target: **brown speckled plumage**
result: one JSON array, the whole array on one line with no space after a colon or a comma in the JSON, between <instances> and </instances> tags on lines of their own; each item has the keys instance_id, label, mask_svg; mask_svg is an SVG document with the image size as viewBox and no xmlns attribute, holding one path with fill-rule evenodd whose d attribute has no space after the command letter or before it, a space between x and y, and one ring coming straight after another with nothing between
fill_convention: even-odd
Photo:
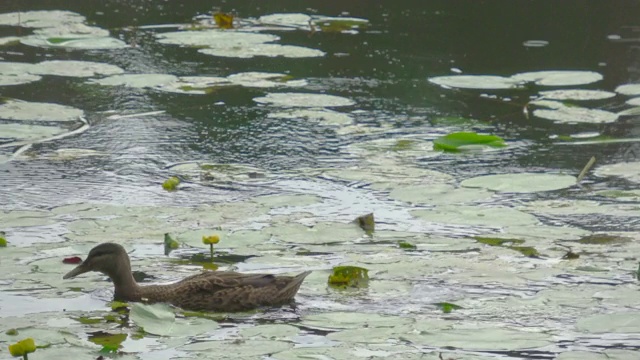
<instances>
[{"instance_id":1,"label":"brown speckled plumage","mask_svg":"<svg viewBox=\"0 0 640 360\"><path fill-rule=\"evenodd\" d=\"M141 286L134 280L131 270L129 258L124 248L116 243L103 243L93 248L84 262L68 273L62 278L67 279L89 271L98 271L110 277L114 284L115 291L114 298L120 301L127 301L151 303L164 302L189 310L212 311L240 311L253 309L262 306L280 306L291 302L303 281L310 271L304 272L296 276L276 276L268 274L244 274L235 272L207 271L188 277L177 282L165 285L155 285Z\"/></svg>"}]
</instances>

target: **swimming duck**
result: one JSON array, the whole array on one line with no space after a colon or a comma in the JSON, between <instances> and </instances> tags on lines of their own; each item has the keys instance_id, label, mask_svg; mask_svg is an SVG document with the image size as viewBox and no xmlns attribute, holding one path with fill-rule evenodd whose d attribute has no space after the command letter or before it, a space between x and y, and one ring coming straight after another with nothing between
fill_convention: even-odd
<instances>
[{"instance_id":1,"label":"swimming duck","mask_svg":"<svg viewBox=\"0 0 640 360\"><path fill-rule=\"evenodd\" d=\"M207 311L223 311L228 312L249 310L262 306L280 306L291 302L305 278L312 271L307 271L294 276L277 276L269 274L245 274L236 272L208 271L193 275L171 284L142 286L137 284L132 274L129 256L121 245L114 243L103 243L92 248L87 258L78 266L63 276L65 280L90 271L97 271L109 276L115 286L114 299L122 302L169 303L186 310Z\"/></svg>"}]
</instances>

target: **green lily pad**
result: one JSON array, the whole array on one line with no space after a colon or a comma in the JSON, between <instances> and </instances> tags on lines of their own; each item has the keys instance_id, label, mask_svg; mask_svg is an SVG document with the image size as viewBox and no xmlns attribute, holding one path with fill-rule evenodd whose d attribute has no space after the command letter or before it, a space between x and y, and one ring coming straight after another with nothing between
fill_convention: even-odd
<instances>
[{"instance_id":1,"label":"green lily pad","mask_svg":"<svg viewBox=\"0 0 640 360\"><path fill-rule=\"evenodd\" d=\"M483 176L467 179L461 182L461 186L468 187L478 187L500 192L511 193L528 193L557 190L567 188L576 184L576 177L568 175L539 173L516 173L514 174L500 174Z\"/></svg>"},{"instance_id":2,"label":"green lily pad","mask_svg":"<svg viewBox=\"0 0 640 360\"><path fill-rule=\"evenodd\" d=\"M319 27L323 32L330 32L334 33L339 32L351 32L367 28L369 24L368 20L359 18L325 17L321 17L313 20L313 23Z\"/></svg>"},{"instance_id":3,"label":"green lily pad","mask_svg":"<svg viewBox=\"0 0 640 360\"><path fill-rule=\"evenodd\" d=\"M230 46L226 47L218 46L198 50L199 53L220 57L241 58L251 58L259 56L270 57L300 58L321 57L325 56L325 52L315 49L299 46L275 44L268 44L260 43L249 46Z\"/></svg>"},{"instance_id":4,"label":"green lily pad","mask_svg":"<svg viewBox=\"0 0 640 360\"><path fill-rule=\"evenodd\" d=\"M441 76L428 78L428 81L437 85L451 88L474 89L485 89L489 90L508 89L517 88L521 82L507 77L484 75L454 75L452 76Z\"/></svg>"},{"instance_id":5,"label":"green lily pad","mask_svg":"<svg viewBox=\"0 0 640 360\"><path fill-rule=\"evenodd\" d=\"M131 307L129 315L130 320L143 329L147 333L162 336L177 336L181 337L190 336L214 330L218 327L217 322L201 318L196 318L176 319L175 314L170 306L165 304L158 304L148 305L140 303L134 303Z\"/></svg>"},{"instance_id":6,"label":"green lily pad","mask_svg":"<svg viewBox=\"0 0 640 360\"><path fill-rule=\"evenodd\" d=\"M636 183L640 183L640 162L625 162L621 163L617 163L604 165L599 167L595 169L594 173L596 176L605 177L611 176L620 177L632 182Z\"/></svg>"},{"instance_id":7,"label":"green lily pad","mask_svg":"<svg viewBox=\"0 0 640 360\"><path fill-rule=\"evenodd\" d=\"M167 74L121 74L95 80L90 80L89 83L107 86L124 86L136 88L150 88L159 87L178 81L178 77Z\"/></svg>"},{"instance_id":8,"label":"green lily pad","mask_svg":"<svg viewBox=\"0 0 640 360\"><path fill-rule=\"evenodd\" d=\"M592 234L584 236L577 241L582 244L592 244L596 245L615 244L625 243L631 241L631 239L627 237L617 235L613 235L598 233L600 234Z\"/></svg>"},{"instance_id":9,"label":"green lily pad","mask_svg":"<svg viewBox=\"0 0 640 360\"><path fill-rule=\"evenodd\" d=\"M292 109L283 111L270 113L266 116L269 118L282 119L289 119L310 121L317 122L323 125L327 125L332 126L353 124L353 117L348 114L338 112L327 109Z\"/></svg>"},{"instance_id":10,"label":"green lily pad","mask_svg":"<svg viewBox=\"0 0 640 360\"><path fill-rule=\"evenodd\" d=\"M576 100L581 101L596 100L600 100L612 98L616 96L616 93L607 91L597 90L573 89L563 89L561 90L541 91L540 94L542 98L556 100Z\"/></svg>"},{"instance_id":11,"label":"green lily pad","mask_svg":"<svg viewBox=\"0 0 640 360\"><path fill-rule=\"evenodd\" d=\"M551 120L557 123L591 123L595 124L610 123L614 122L618 119L619 115L615 113L603 110L595 109L590 109L578 107L564 107L550 110L544 109L538 109L533 111L534 117Z\"/></svg>"},{"instance_id":12,"label":"green lily pad","mask_svg":"<svg viewBox=\"0 0 640 360\"><path fill-rule=\"evenodd\" d=\"M475 146L481 146L498 148L506 146L506 145L503 139L497 136L491 135L484 135L471 132L458 132L456 133L452 133L438 138L434 140L434 144L433 146L435 150L440 150L454 152L462 150L466 147Z\"/></svg>"},{"instance_id":13,"label":"green lily pad","mask_svg":"<svg viewBox=\"0 0 640 360\"><path fill-rule=\"evenodd\" d=\"M539 71L535 72L528 72L516 74L511 77L511 79L521 82L533 82L537 85L544 86L567 86L584 85L596 82L602 80L603 76L597 72L585 71Z\"/></svg>"},{"instance_id":14,"label":"green lily pad","mask_svg":"<svg viewBox=\"0 0 640 360\"><path fill-rule=\"evenodd\" d=\"M41 76L29 74L21 74L17 75L9 74L0 74L0 86L8 86L25 84L38 81L41 79Z\"/></svg>"},{"instance_id":15,"label":"green lily pad","mask_svg":"<svg viewBox=\"0 0 640 360\"><path fill-rule=\"evenodd\" d=\"M0 25L13 26L19 26L29 28L44 28L53 27L63 23L81 23L85 21L85 17L75 12L59 10L43 10L41 11L23 11L0 14Z\"/></svg>"},{"instance_id":16,"label":"green lily pad","mask_svg":"<svg viewBox=\"0 0 640 360\"><path fill-rule=\"evenodd\" d=\"M618 86L615 90L615 92L623 95L632 96L640 96L640 84L625 84Z\"/></svg>"},{"instance_id":17,"label":"green lily pad","mask_svg":"<svg viewBox=\"0 0 640 360\"><path fill-rule=\"evenodd\" d=\"M443 311L443 313L450 313L454 310L463 309L463 307L452 303L444 302L440 302L438 303L433 303Z\"/></svg>"},{"instance_id":18,"label":"green lily pad","mask_svg":"<svg viewBox=\"0 0 640 360\"><path fill-rule=\"evenodd\" d=\"M323 94L303 93L270 93L263 97L258 97L253 99L256 103L285 107L337 107L350 106L355 104L355 102L347 98L336 96Z\"/></svg>"},{"instance_id":19,"label":"green lily pad","mask_svg":"<svg viewBox=\"0 0 640 360\"><path fill-rule=\"evenodd\" d=\"M344 288L348 288L367 287L369 278L368 275L368 269L355 266L339 266L333 268L333 272L328 279L328 284L333 287Z\"/></svg>"},{"instance_id":20,"label":"green lily pad","mask_svg":"<svg viewBox=\"0 0 640 360\"><path fill-rule=\"evenodd\" d=\"M103 63L84 61L56 60L52 60L50 61L45 61L35 64L31 73L38 75L51 75L71 77L81 77L104 76L114 75L123 73L125 71L117 66L109 64Z\"/></svg>"},{"instance_id":21,"label":"green lily pad","mask_svg":"<svg viewBox=\"0 0 640 360\"><path fill-rule=\"evenodd\" d=\"M69 106L50 103L31 102L21 101L8 101L0 105L0 119L23 121L48 121L53 122L76 121L85 114L83 111Z\"/></svg>"},{"instance_id":22,"label":"green lily pad","mask_svg":"<svg viewBox=\"0 0 640 360\"><path fill-rule=\"evenodd\" d=\"M594 334L601 334L605 333L610 334L640 333L640 315L636 312L616 312L618 313L603 314L599 314L581 318L577 320L576 327L578 331Z\"/></svg>"}]
</instances>

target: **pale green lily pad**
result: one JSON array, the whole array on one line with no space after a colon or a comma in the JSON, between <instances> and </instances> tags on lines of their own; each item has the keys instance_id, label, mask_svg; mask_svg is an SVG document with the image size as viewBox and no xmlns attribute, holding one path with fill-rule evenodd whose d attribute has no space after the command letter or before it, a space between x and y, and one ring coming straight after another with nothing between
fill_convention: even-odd
<instances>
[{"instance_id":1,"label":"pale green lily pad","mask_svg":"<svg viewBox=\"0 0 640 360\"><path fill-rule=\"evenodd\" d=\"M158 42L164 44L169 44L185 46L212 47L219 47L220 49L239 48L249 48L256 45L279 40L278 36L270 34L260 34L247 32L231 31L225 31L217 30L191 31L184 31L161 33L157 34Z\"/></svg>"},{"instance_id":2,"label":"pale green lily pad","mask_svg":"<svg viewBox=\"0 0 640 360\"><path fill-rule=\"evenodd\" d=\"M271 93L263 97L258 97L253 99L256 103L285 107L336 107L351 106L356 103L352 100L347 98L331 95L307 93Z\"/></svg>"},{"instance_id":3,"label":"pale green lily pad","mask_svg":"<svg viewBox=\"0 0 640 360\"><path fill-rule=\"evenodd\" d=\"M83 111L69 106L50 103L29 102L21 101L10 101L0 105L0 118L8 120L35 121L53 121L57 122L74 121L85 115Z\"/></svg>"},{"instance_id":4,"label":"pale green lily pad","mask_svg":"<svg viewBox=\"0 0 640 360\"><path fill-rule=\"evenodd\" d=\"M632 96L640 96L640 84L626 84L618 86L615 90L615 92L616 92L623 95Z\"/></svg>"},{"instance_id":5,"label":"pale green lily pad","mask_svg":"<svg viewBox=\"0 0 640 360\"><path fill-rule=\"evenodd\" d=\"M633 98L626 101L627 104L633 106L639 106L640 108L640 97L635 97L637 98Z\"/></svg>"},{"instance_id":6,"label":"pale green lily pad","mask_svg":"<svg viewBox=\"0 0 640 360\"><path fill-rule=\"evenodd\" d=\"M537 200L525 203L521 208L524 210L549 215L566 215L597 214L612 216L637 216L637 205L614 204L616 205L602 204L596 201L586 200Z\"/></svg>"},{"instance_id":7,"label":"pale green lily pad","mask_svg":"<svg viewBox=\"0 0 640 360\"><path fill-rule=\"evenodd\" d=\"M398 339L407 333L411 333L412 328L408 325L397 325L392 327L374 327L364 326L360 328L348 329L328 334L326 338L339 342L356 344L361 343L367 344L372 343L384 343L392 339Z\"/></svg>"},{"instance_id":8,"label":"pale green lily pad","mask_svg":"<svg viewBox=\"0 0 640 360\"><path fill-rule=\"evenodd\" d=\"M640 190L630 189L632 190L605 190L597 191L596 194L602 196L613 199L619 199L625 201L636 201L636 202L640 201Z\"/></svg>"},{"instance_id":9,"label":"pale green lily pad","mask_svg":"<svg viewBox=\"0 0 640 360\"><path fill-rule=\"evenodd\" d=\"M104 76L119 74L124 73L124 70L117 66L109 64L103 63L84 61L56 60L45 61L35 64L31 72L38 75L51 75L73 77L81 77Z\"/></svg>"},{"instance_id":10,"label":"pale green lily pad","mask_svg":"<svg viewBox=\"0 0 640 360\"><path fill-rule=\"evenodd\" d=\"M596 82L602 80L603 76L597 72L587 71L539 71L535 72L528 72L516 74L511 77L511 79L521 82L533 82L537 85L544 86L565 86L584 85Z\"/></svg>"},{"instance_id":11,"label":"pale green lily pad","mask_svg":"<svg viewBox=\"0 0 640 360\"><path fill-rule=\"evenodd\" d=\"M414 210L410 211L412 215L419 217L430 222L447 224L470 225L475 225L492 227L515 226L519 226L536 224L540 221L534 216L511 208L503 207L489 207L467 206L443 206L434 209Z\"/></svg>"},{"instance_id":12,"label":"pale green lily pad","mask_svg":"<svg viewBox=\"0 0 640 360\"><path fill-rule=\"evenodd\" d=\"M481 89L492 90L517 88L520 84L520 82L507 77L484 75L455 75L451 76L442 76L429 78L428 81L440 86L453 88L474 89Z\"/></svg>"},{"instance_id":13,"label":"pale green lily pad","mask_svg":"<svg viewBox=\"0 0 640 360\"><path fill-rule=\"evenodd\" d=\"M307 85L307 80L299 80L291 79L288 75L279 73L255 72L244 72L233 74L228 76L227 79L234 84L246 87L266 88L287 87L298 87Z\"/></svg>"},{"instance_id":14,"label":"pale green lily pad","mask_svg":"<svg viewBox=\"0 0 640 360\"><path fill-rule=\"evenodd\" d=\"M210 331L215 330L218 326L217 322L197 317L181 319L176 319L175 314L170 306L165 304L158 304L148 305L140 303L134 303L131 307L129 318L138 326L144 329L145 332L156 335L165 336L181 336L179 337L191 336Z\"/></svg>"},{"instance_id":15,"label":"pale green lily pad","mask_svg":"<svg viewBox=\"0 0 640 360\"><path fill-rule=\"evenodd\" d=\"M21 124L13 124L10 123L6 124L0 124L0 139L24 140L31 141L39 140L48 138L65 133L67 130L58 127L50 126L29 125Z\"/></svg>"},{"instance_id":16,"label":"pale green lily pad","mask_svg":"<svg viewBox=\"0 0 640 360\"><path fill-rule=\"evenodd\" d=\"M349 312L344 312L336 311L327 313L313 314L303 317L301 325L313 328L326 329L359 329L364 327L373 328L393 328L399 326L405 326L415 323L414 318L389 315L383 315L375 313Z\"/></svg>"},{"instance_id":17,"label":"pale green lily pad","mask_svg":"<svg viewBox=\"0 0 640 360\"><path fill-rule=\"evenodd\" d=\"M536 117L553 121L557 123L591 123L598 124L615 122L619 116L617 113L596 109L590 109L578 107L562 107L562 108L550 110L546 109L537 109L533 111L533 115Z\"/></svg>"},{"instance_id":18,"label":"pale green lily pad","mask_svg":"<svg viewBox=\"0 0 640 360\"><path fill-rule=\"evenodd\" d=\"M27 36L28 37L21 38L21 43L25 45L37 47L54 48L83 49L87 50L96 49L118 49L127 47L127 44L120 40L110 37L98 37L94 38L90 37L81 37L77 38L73 37L65 38L45 38L37 35Z\"/></svg>"},{"instance_id":19,"label":"pale green lily pad","mask_svg":"<svg viewBox=\"0 0 640 360\"><path fill-rule=\"evenodd\" d=\"M553 343L553 339L551 335L547 333L530 331L514 330L501 326L488 328L458 329L442 330L435 332L429 332L421 334L406 334L403 338L417 345L424 345L442 347L449 347L480 350L504 350L527 349L533 349L547 346Z\"/></svg>"},{"instance_id":20,"label":"pale green lily pad","mask_svg":"<svg viewBox=\"0 0 640 360\"><path fill-rule=\"evenodd\" d=\"M231 184L235 182L263 182L268 178L270 174L261 169L241 164L226 163L210 163L190 162L188 163L183 163L171 166L168 169L178 174L195 177L199 177L200 181L211 183L226 183Z\"/></svg>"},{"instance_id":21,"label":"pale green lily pad","mask_svg":"<svg viewBox=\"0 0 640 360\"><path fill-rule=\"evenodd\" d=\"M259 325L246 328L241 328L239 334L244 338L263 338L269 340L288 338L295 336L300 333L300 329L294 326L283 324L268 324L264 325Z\"/></svg>"},{"instance_id":22,"label":"pale green lily pad","mask_svg":"<svg viewBox=\"0 0 640 360\"><path fill-rule=\"evenodd\" d=\"M555 360L615 360L632 359L636 352L628 352L629 357L621 358L611 357L603 352L574 351L567 351L559 354L555 358Z\"/></svg>"},{"instance_id":23,"label":"pale green lily pad","mask_svg":"<svg viewBox=\"0 0 640 360\"><path fill-rule=\"evenodd\" d=\"M124 74L120 75L116 75L100 79L90 80L89 83L91 83L108 86L124 86L136 88L151 88L158 87L178 81L178 77L167 74Z\"/></svg>"},{"instance_id":24,"label":"pale green lily pad","mask_svg":"<svg viewBox=\"0 0 640 360\"><path fill-rule=\"evenodd\" d=\"M204 341L196 342L179 347L178 350L206 352L210 353L215 350L216 359L258 359L287 350L293 347L292 343L288 342L268 340L242 340L240 341Z\"/></svg>"},{"instance_id":25,"label":"pale green lily pad","mask_svg":"<svg viewBox=\"0 0 640 360\"><path fill-rule=\"evenodd\" d=\"M541 91L540 96L546 99L559 100L576 100L581 101L596 100L600 100L612 98L616 96L616 93L607 91L599 90L571 89L564 90Z\"/></svg>"},{"instance_id":26,"label":"pale green lily pad","mask_svg":"<svg viewBox=\"0 0 640 360\"><path fill-rule=\"evenodd\" d=\"M629 181L637 183L640 182L640 162L628 162L622 163L609 164L598 167L594 172L595 175L602 177L607 177L611 176L623 178Z\"/></svg>"},{"instance_id":27,"label":"pale green lily pad","mask_svg":"<svg viewBox=\"0 0 640 360\"><path fill-rule=\"evenodd\" d=\"M38 81L42 78L40 76L28 74L14 75L10 75L0 74L0 86L4 86L19 85Z\"/></svg>"},{"instance_id":28,"label":"pale green lily pad","mask_svg":"<svg viewBox=\"0 0 640 360\"><path fill-rule=\"evenodd\" d=\"M66 39L91 38L98 38L109 37L110 33L108 30L93 26L89 26L83 23L72 22L70 23L61 23L53 27L40 28L34 31L35 34L43 38L52 39L57 39L53 42L62 42Z\"/></svg>"},{"instance_id":29,"label":"pale green lily pad","mask_svg":"<svg viewBox=\"0 0 640 360\"><path fill-rule=\"evenodd\" d=\"M393 188L389 194L389 198L415 204L438 205L471 203L490 199L493 194L489 191L461 188L457 188L451 185L446 184L442 184L422 183L424 184L406 185L401 185Z\"/></svg>"},{"instance_id":30,"label":"pale green lily pad","mask_svg":"<svg viewBox=\"0 0 640 360\"><path fill-rule=\"evenodd\" d=\"M170 92L188 94L206 94L211 93L214 89L233 84L228 79L221 77L211 77L189 76L180 77L174 81L166 82L160 77L160 83L156 85L150 85L155 89Z\"/></svg>"},{"instance_id":31,"label":"pale green lily pad","mask_svg":"<svg viewBox=\"0 0 640 360\"><path fill-rule=\"evenodd\" d=\"M29 28L41 28L54 27L62 23L81 23L85 21L85 17L75 12L59 10L46 10L42 11L36 11L16 12L0 14L0 25L13 26L19 26Z\"/></svg>"},{"instance_id":32,"label":"pale green lily pad","mask_svg":"<svg viewBox=\"0 0 640 360\"><path fill-rule=\"evenodd\" d=\"M346 242L356 240L360 238L364 235L364 231L355 224L349 223L321 223L311 227L293 223L272 228L265 229L265 231L273 235L276 240L292 243L303 244L320 244Z\"/></svg>"},{"instance_id":33,"label":"pale green lily pad","mask_svg":"<svg viewBox=\"0 0 640 360\"><path fill-rule=\"evenodd\" d=\"M640 314L636 312L618 312L620 313L600 314L578 319L576 326L577 330L584 332L593 334L632 333L640 333Z\"/></svg>"},{"instance_id":34,"label":"pale green lily pad","mask_svg":"<svg viewBox=\"0 0 640 360\"><path fill-rule=\"evenodd\" d=\"M570 175L535 173L517 173L515 174L500 174L483 176L467 179L461 182L461 186L466 187L477 187L499 192L520 193L527 193L557 190L567 188L576 184L576 177Z\"/></svg>"},{"instance_id":35,"label":"pale green lily pad","mask_svg":"<svg viewBox=\"0 0 640 360\"><path fill-rule=\"evenodd\" d=\"M252 58L257 56L272 57L298 58L321 57L325 55L325 52L315 49L304 47L291 45L271 44L265 44L262 43L249 46L241 47L232 47L234 46L223 47L219 45L214 47L201 49L197 51L203 54L221 57L244 58Z\"/></svg>"},{"instance_id":36,"label":"pale green lily pad","mask_svg":"<svg viewBox=\"0 0 640 360\"><path fill-rule=\"evenodd\" d=\"M53 160L58 160L65 161L78 159L83 158L101 156L107 156L108 154L101 152L89 149L84 149L69 148L65 149L59 149L50 154L46 154L44 157Z\"/></svg>"},{"instance_id":37,"label":"pale green lily pad","mask_svg":"<svg viewBox=\"0 0 640 360\"><path fill-rule=\"evenodd\" d=\"M427 141L420 139L407 137L399 138L393 138L389 138L379 139L360 142L349 145L346 149L351 153L367 157L374 159L380 156L392 156L406 158L419 158L423 159L442 155L441 151L434 151L433 146L433 142Z\"/></svg>"},{"instance_id":38,"label":"pale green lily pad","mask_svg":"<svg viewBox=\"0 0 640 360\"><path fill-rule=\"evenodd\" d=\"M307 206L315 204L322 202L322 198L314 195L298 194L294 195L270 195L255 197L250 200L262 206L268 207L272 209L276 208L299 207Z\"/></svg>"},{"instance_id":39,"label":"pale green lily pad","mask_svg":"<svg viewBox=\"0 0 640 360\"><path fill-rule=\"evenodd\" d=\"M261 23L267 25L274 25L286 27L293 27L299 29L309 29L309 23L312 19L311 16L305 14L299 13L275 13L277 14L264 15L259 17L258 20Z\"/></svg>"},{"instance_id":40,"label":"pale green lily pad","mask_svg":"<svg viewBox=\"0 0 640 360\"><path fill-rule=\"evenodd\" d=\"M353 124L353 118L348 114L338 112L327 109L293 109L293 110L271 113L267 115L268 118L287 119L301 119L314 121L324 125L335 126Z\"/></svg>"},{"instance_id":41,"label":"pale green lily pad","mask_svg":"<svg viewBox=\"0 0 640 360\"><path fill-rule=\"evenodd\" d=\"M348 17L338 17L318 16L313 18L313 22L321 31L326 32L330 32L337 33L335 32L357 34L359 30L365 28L369 25L369 21L365 19L360 18Z\"/></svg>"},{"instance_id":42,"label":"pale green lily pad","mask_svg":"<svg viewBox=\"0 0 640 360\"><path fill-rule=\"evenodd\" d=\"M12 44L16 44L20 42L21 37L13 36L9 36L7 37L0 37L0 46L2 46Z\"/></svg>"},{"instance_id":43,"label":"pale green lily pad","mask_svg":"<svg viewBox=\"0 0 640 360\"><path fill-rule=\"evenodd\" d=\"M7 75L25 75L30 74L35 72L36 66L35 64L19 62L0 62L0 74Z\"/></svg>"}]
</instances>

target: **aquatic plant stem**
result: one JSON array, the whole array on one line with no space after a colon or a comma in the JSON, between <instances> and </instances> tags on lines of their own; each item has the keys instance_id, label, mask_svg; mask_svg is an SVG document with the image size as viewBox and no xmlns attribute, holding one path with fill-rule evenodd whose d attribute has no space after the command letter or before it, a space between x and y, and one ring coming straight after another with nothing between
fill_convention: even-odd
<instances>
[{"instance_id":1,"label":"aquatic plant stem","mask_svg":"<svg viewBox=\"0 0 640 360\"><path fill-rule=\"evenodd\" d=\"M213 244L210 244L210 255L212 263L213 261L213 256L214 252L213 248Z\"/></svg>"}]
</instances>

